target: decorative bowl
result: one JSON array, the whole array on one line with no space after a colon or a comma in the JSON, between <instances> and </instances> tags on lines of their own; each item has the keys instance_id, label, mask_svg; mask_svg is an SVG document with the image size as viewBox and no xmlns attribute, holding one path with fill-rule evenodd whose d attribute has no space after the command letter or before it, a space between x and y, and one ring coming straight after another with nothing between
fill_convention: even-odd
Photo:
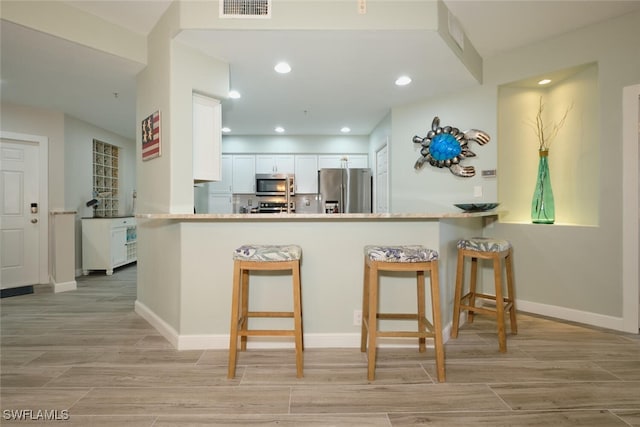
<instances>
[{"instance_id":1,"label":"decorative bowl","mask_svg":"<svg viewBox=\"0 0 640 427\"><path fill-rule=\"evenodd\" d=\"M491 210L496 208L500 203L469 203L467 204L455 204L453 205L461 209L466 212L482 212Z\"/></svg>"}]
</instances>

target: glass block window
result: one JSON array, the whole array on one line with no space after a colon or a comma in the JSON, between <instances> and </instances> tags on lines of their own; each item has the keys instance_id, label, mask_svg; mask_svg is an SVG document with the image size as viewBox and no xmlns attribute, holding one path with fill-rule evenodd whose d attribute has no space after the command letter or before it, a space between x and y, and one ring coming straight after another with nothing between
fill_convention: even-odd
<instances>
[{"instance_id":1,"label":"glass block window","mask_svg":"<svg viewBox=\"0 0 640 427\"><path fill-rule=\"evenodd\" d=\"M118 196L119 180L119 147L94 139L93 142L93 195L99 202L96 209L96 216L101 217L113 217L119 215L119 200Z\"/></svg>"}]
</instances>

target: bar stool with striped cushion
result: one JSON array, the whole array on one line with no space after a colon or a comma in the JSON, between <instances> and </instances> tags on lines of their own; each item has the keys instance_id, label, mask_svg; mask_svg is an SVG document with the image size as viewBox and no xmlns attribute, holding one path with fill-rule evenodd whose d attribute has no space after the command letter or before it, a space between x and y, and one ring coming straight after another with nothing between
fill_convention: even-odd
<instances>
[{"instance_id":1,"label":"bar stool with striped cushion","mask_svg":"<svg viewBox=\"0 0 640 427\"><path fill-rule=\"evenodd\" d=\"M406 246L365 246L364 251L364 271L361 346L361 351L366 352L368 347L368 380L375 380L376 354L377 337L414 337L418 339L420 353L426 351L426 338L434 338L435 356L438 381L445 382L445 376L444 351L442 337L438 272L438 252L419 245L410 245ZM378 312L379 298L379 271L407 271L416 273L417 283L417 312L407 313L384 313ZM378 325L378 319L385 320L417 320L417 331L380 331ZM425 275L429 272L431 289L432 323L425 317Z\"/></svg>"},{"instance_id":2,"label":"bar stool with striped cushion","mask_svg":"<svg viewBox=\"0 0 640 427\"><path fill-rule=\"evenodd\" d=\"M457 242L458 258L454 302L453 323L451 337L456 338L458 334L460 317L462 311L468 310L468 323L473 323L474 313L484 313L496 317L500 352L506 352L506 338L504 317L508 311L510 318L511 334L517 334L516 311L514 293L514 281L512 256L513 250L511 243L507 240L491 238L478 237L469 239L462 239ZM486 259L491 260L493 264L495 295L476 292L478 259ZM466 257L471 259L471 266L469 292L463 295L465 262ZM476 299L495 301L495 307L476 306ZM502 260L504 260L506 275L506 295L503 295Z\"/></svg>"},{"instance_id":3,"label":"bar stool with striped cushion","mask_svg":"<svg viewBox=\"0 0 640 427\"><path fill-rule=\"evenodd\" d=\"M229 355L228 378L235 378L238 337L241 337L241 351L246 350L248 336L293 336L295 343L297 378L303 377L303 341L301 295L300 264L302 252L301 247L296 245L243 245L233 252L234 265ZM284 311L249 311L249 279L251 270L291 271L293 284L293 308L292 312ZM293 329L288 330L276 329L249 329L248 318L293 318Z\"/></svg>"}]
</instances>

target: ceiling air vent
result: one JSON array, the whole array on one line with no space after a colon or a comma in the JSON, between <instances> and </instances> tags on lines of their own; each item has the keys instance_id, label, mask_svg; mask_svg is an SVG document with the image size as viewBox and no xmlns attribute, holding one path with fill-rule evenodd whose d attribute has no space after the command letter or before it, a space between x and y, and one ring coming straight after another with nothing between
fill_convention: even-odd
<instances>
[{"instance_id":1,"label":"ceiling air vent","mask_svg":"<svg viewBox=\"0 0 640 427\"><path fill-rule=\"evenodd\" d=\"M247 19L264 18L271 18L271 0L222 0L220 3L220 18L243 18Z\"/></svg>"}]
</instances>

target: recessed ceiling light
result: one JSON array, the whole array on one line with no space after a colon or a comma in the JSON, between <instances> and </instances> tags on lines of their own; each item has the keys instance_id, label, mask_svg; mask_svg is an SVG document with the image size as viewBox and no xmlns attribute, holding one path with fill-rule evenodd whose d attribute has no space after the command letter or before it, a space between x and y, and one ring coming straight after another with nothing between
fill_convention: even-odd
<instances>
[{"instance_id":1,"label":"recessed ceiling light","mask_svg":"<svg viewBox=\"0 0 640 427\"><path fill-rule=\"evenodd\" d=\"M349 127L345 126L340 129L340 131L343 133L348 133L352 130Z\"/></svg>"},{"instance_id":2,"label":"recessed ceiling light","mask_svg":"<svg viewBox=\"0 0 640 427\"><path fill-rule=\"evenodd\" d=\"M539 85L545 85L551 83L551 80L549 79L543 79L538 82Z\"/></svg>"},{"instance_id":3,"label":"recessed ceiling light","mask_svg":"<svg viewBox=\"0 0 640 427\"><path fill-rule=\"evenodd\" d=\"M286 130L282 127L279 126L274 129L274 130L279 133L282 133Z\"/></svg>"},{"instance_id":4,"label":"recessed ceiling light","mask_svg":"<svg viewBox=\"0 0 640 427\"><path fill-rule=\"evenodd\" d=\"M274 70L279 73L284 74L288 73L291 71L291 67L288 63L284 62L279 62L279 63L275 65Z\"/></svg>"},{"instance_id":5,"label":"recessed ceiling light","mask_svg":"<svg viewBox=\"0 0 640 427\"><path fill-rule=\"evenodd\" d=\"M410 77L406 76L400 76L395 82L396 85L401 86L408 85L412 81Z\"/></svg>"},{"instance_id":6,"label":"recessed ceiling light","mask_svg":"<svg viewBox=\"0 0 640 427\"><path fill-rule=\"evenodd\" d=\"M229 98L236 99L237 99L241 98L241 94L236 90L230 90L228 94Z\"/></svg>"},{"instance_id":7,"label":"recessed ceiling light","mask_svg":"<svg viewBox=\"0 0 640 427\"><path fill-rule=\"evenodd\" d=\"M224 127L220 130L224 133L227 133L231 131L231 129L227 127Z\"/></svg>"}]
</instances>

